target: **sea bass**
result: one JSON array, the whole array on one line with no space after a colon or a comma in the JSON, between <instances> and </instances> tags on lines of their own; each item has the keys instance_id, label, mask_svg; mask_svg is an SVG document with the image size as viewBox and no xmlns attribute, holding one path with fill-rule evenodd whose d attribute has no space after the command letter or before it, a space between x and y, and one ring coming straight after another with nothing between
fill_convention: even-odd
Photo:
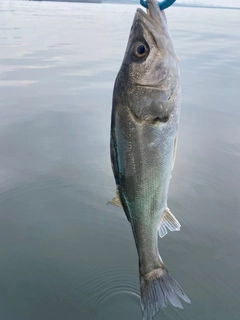
<instances>
[{"instance_id":1,"label":"sea bass","mask_svg":"<svg viewBox=\"0 0 240 320\"><path fill-rule=\"evenodd\" d=\"M111 127L111 160L117 188L116 196L109 202L124 209L127 218L131 225L139 257L139 267L141 302L144 320L152 319L156 313L170 302L173 306L182 308L179 297L190 304L190 301L179 285L169 274L158 252L158 234L162 237L167 233L167 229L174 231L180 230L180 224L167 207L167 197L170 179L176 155L177 137L181 98L180 77L177 58L168 29L164 12L160 10L156 1L148 0L149 14L138 8L132 26L126 51L122 65L116 79L114 88Z\"/></svg>"}]
</instances>

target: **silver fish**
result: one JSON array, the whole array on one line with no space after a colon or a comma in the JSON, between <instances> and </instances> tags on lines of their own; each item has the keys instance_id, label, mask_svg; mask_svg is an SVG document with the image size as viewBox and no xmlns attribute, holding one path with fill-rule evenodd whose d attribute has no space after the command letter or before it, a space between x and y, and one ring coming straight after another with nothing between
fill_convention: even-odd
<instances>
[{"instance_id":1,"label":"silver fish","mask_svg":"<svg viewBox=\"0 0 240 320\"><path fill-rule=\"evenodd\" d=\"M111 160L117 188L116 196L109 202L123 208L131 225L139 257L139 267L141 302L144 320L152 319L156 313L170 302L173 306L182 308L179 297L190 304L190 301L179 285L169 274L158 252L158 234L162 237L167 233L167 229L174 231L180 230L180 224L167 207L167 197L170 179L176 155L177 137L181 99L180 77L177 58L168 29L164 12L160 11L157 2L153 0L147 0L149 10L147 15L142 9L137 9L132 26L126 51L122 65L116 79L114 88L111 127Z\"/></svg>"}]
</instances>

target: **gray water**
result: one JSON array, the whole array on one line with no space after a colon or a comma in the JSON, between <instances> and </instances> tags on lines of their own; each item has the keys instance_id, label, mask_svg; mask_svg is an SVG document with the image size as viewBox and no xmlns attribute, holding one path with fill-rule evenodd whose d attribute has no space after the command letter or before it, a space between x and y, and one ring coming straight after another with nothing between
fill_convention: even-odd
<instances>
[{"instance_id":1,"label":"gray water","mask_svg":"<svg viewBox=\"0 0 240 320\"><path fill-rule=\"evenodd\" d=\"M109 136L112 92L114 80L121 63L136 5L85 4L11 1L0 2L0 226L0 320L76 320L142 320L139 300L138 261L130 225L121 209L105 205L113 195L115 187L109 157ZM170 307L163 310L156 318L166 320L240 320L240 312L240 137L240 10L179 8L175 7L167 10L169 26L180 61L183 95L178 151L169 193L169 207L182 224L181 232L171 233L159 241L160 252L167 267L193 301L182 310Z\"/></svg>"}]
</instances>

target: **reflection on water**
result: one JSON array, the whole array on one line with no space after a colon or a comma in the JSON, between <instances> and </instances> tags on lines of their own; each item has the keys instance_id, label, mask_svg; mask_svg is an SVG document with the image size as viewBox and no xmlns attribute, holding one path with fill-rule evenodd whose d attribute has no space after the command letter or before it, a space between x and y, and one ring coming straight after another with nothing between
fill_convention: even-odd
<instances>
[{"instance_id":1,"label":"reflection on water","mask_svg":"<svg viewBox=\"0 0 240 320\"><path fill-rule=\"evenodd\" d=\"M130 227L122 210L105 205L115 192L109 157L109 136L112 89L114 80L121 63L136 6L10 1L4 1L0 7L0 150L0 202L1 206L0 241L1 262L0 266L1 300L0 318L6 320L25 319L90 319L99 320L142 319L139 300L138 267L137 256ZM169 194L169 206L182 225L181 232L170 234L159 242L161 254L172 275L179 281L193 302L183 310L166 308L156 319L239 320L240 309L238 301L240 293L238 281L240 266L239 252L240 234L239 230L240 132L239 122L240 110L238 105L240 80L239 10L213 10L175 7L168 10L168 19L181 64L183 96L178 152Z\"/></svg>"}]
</instances>

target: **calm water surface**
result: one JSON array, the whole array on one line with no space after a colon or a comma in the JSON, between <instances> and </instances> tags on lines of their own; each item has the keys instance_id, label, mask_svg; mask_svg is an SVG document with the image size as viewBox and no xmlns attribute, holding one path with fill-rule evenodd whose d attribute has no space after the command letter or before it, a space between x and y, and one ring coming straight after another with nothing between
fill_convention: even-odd
<instances>
[{"instance_id":1,"label":"calm water surface","mask_svg":"<svg viewBox=\"0 0 240 320\"><path fill-rule=\"evenodd\" d=\"M113 196L115 187L109 157L109 139L111 102L113 83L121 63L136 6L126 5L106 5L11 1L0 3L0 217L0 319L7 320L77 319L100 320L142 320L139 299L138 266L137 255L129 223L120 209L105 204ZM168 22L180 60L182 76L183 98L177 158L169 193L169 206L182 224L181 232L170 234L159 242L160 252L168 268L193 301L182 310L168 308L155 318L166 320L240 320L240 314L240 196L240 62L240 10L178 8L168 9Z\"/></svg>"}]
</instances>

